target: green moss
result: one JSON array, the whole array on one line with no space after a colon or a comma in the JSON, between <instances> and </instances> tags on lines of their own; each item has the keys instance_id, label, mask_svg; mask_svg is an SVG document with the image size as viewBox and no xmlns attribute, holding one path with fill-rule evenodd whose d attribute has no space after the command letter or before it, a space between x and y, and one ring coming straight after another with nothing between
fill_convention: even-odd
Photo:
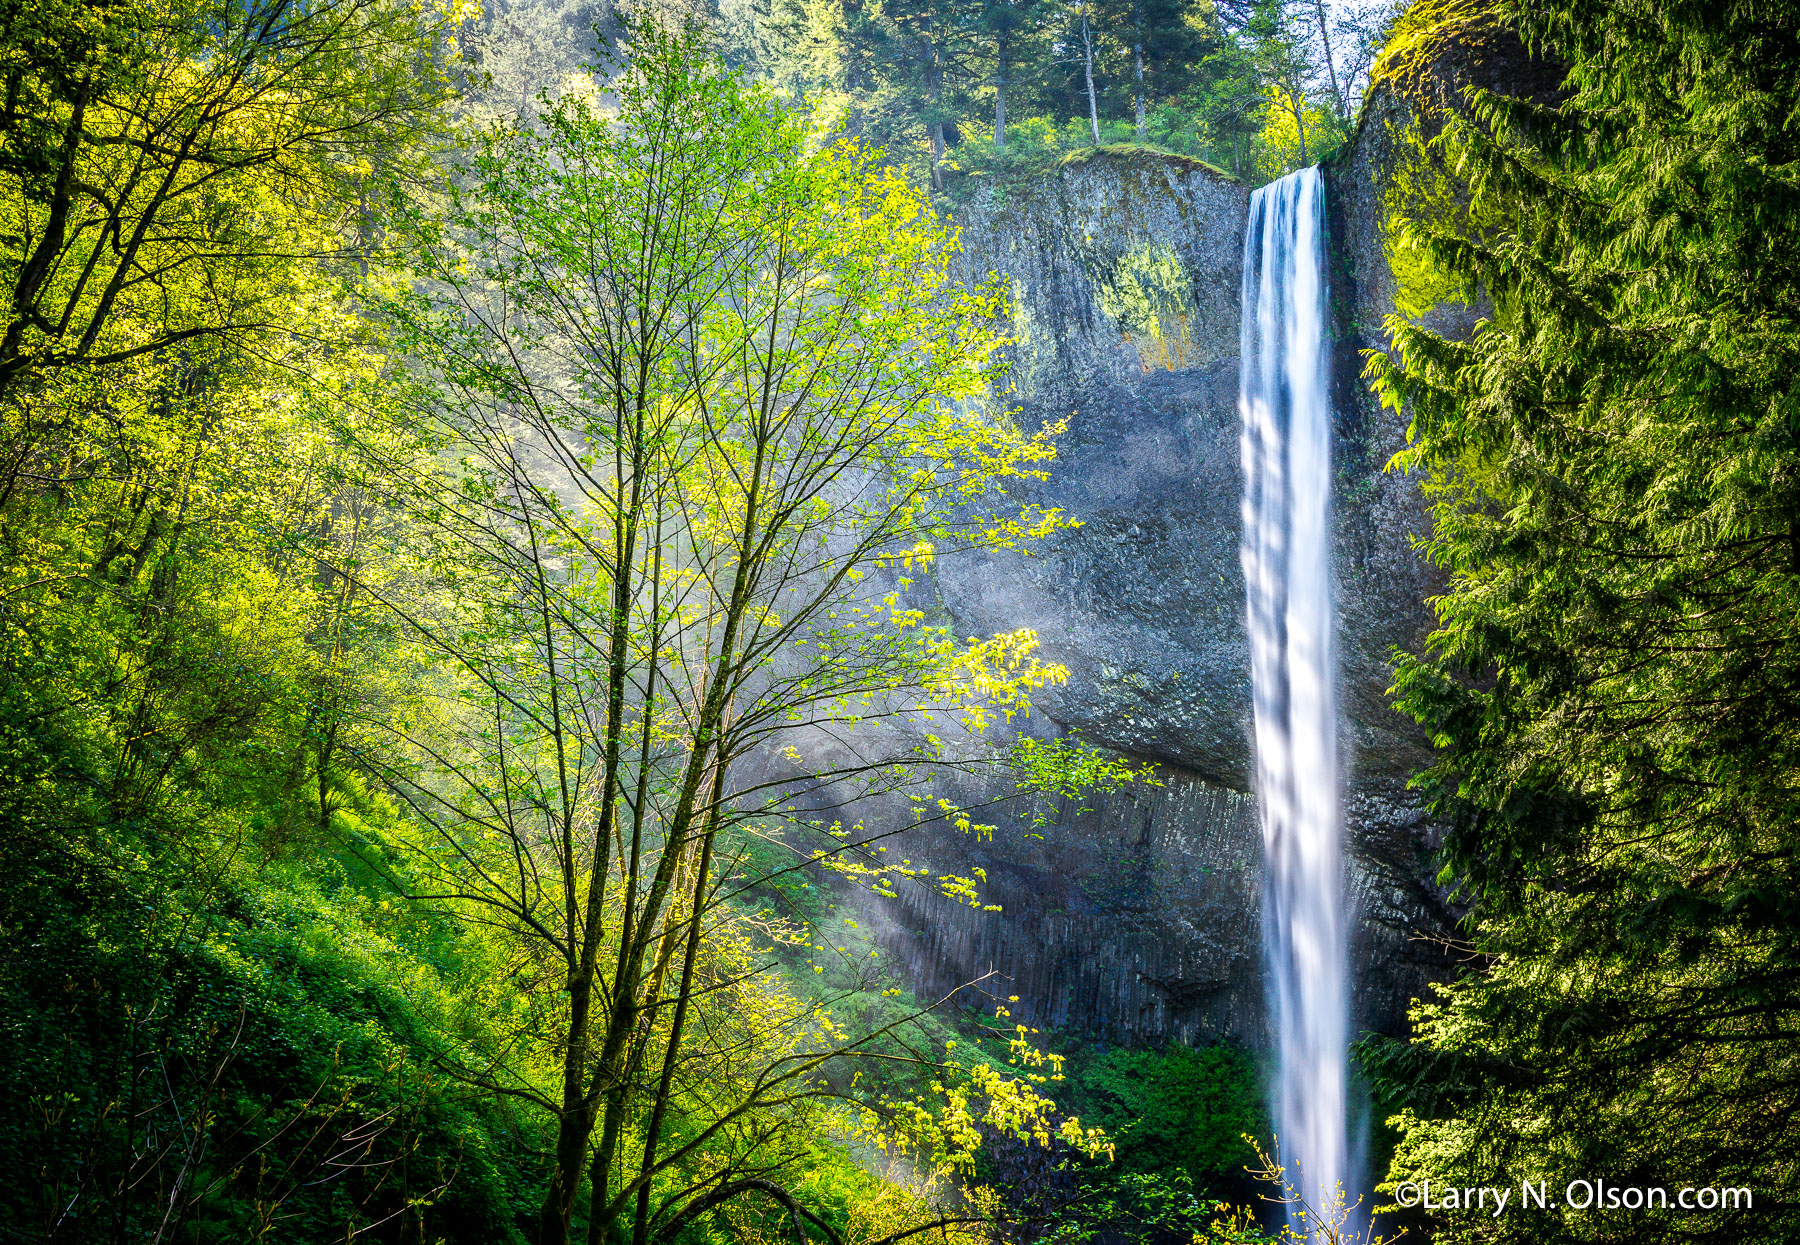
<instances>
[{"instance_id":1,"label":"green moss","mask_svg":"<svg viewBox=\"0 0 1800 1245\"><path fill-rule=\"evenodd\" d=\"M1015 187L1046 182L1059 172L1103 161L1141 170L1174 169L1185 172L1203 171L1233 184L1242 184L1238 178L1210 162L1154 144L1125 142L1071 148L1020 142L999 150L984 142L969 142L951 153L944 166L950 178L940 197L952 203L964 203L985 188L998 204L1006 201Z\"/></svg>"},{"instance_id":2,"label":"green moss","mask_svg":"<svg viewBox=\"0 0 1800 1245\"><path fill-rule=\"evenodd\" d=\"M1059 162L1062 168L1076 167L1104 159L1120 162L1135 167L1171 166L1185 170L1204 170L1225 180L1237 183L1238 179L1223 169L1204 160L1183 154L1152 144L1129 142L1082 148L1066 153Z\"/></svg>"},{"instance_id":3,"label":"green moss","mask_svg":"<svg viewBox=\"0 0 1800 1245\"><path fill-rule=\"evenodd\" d=\"M1372 82L1403 102L1398 115L1382 116L1389 167L1383 198L1381 227L1383 251L1395 283L1395 308L1403 317L1416 321L1441 304L1470 304L1477 292L1441 262L1429 242L1431 233L1479 236L1502 222L1471 219L1466 188L1449 170L1454 161L1444 146L1452 136L1440 132L1443 116L1458 104L1446 83L1446 61L1479 61L1506 32L1497 0L1418 0L1402 14L1372 70Z\"/></svg>"}]
</instances>

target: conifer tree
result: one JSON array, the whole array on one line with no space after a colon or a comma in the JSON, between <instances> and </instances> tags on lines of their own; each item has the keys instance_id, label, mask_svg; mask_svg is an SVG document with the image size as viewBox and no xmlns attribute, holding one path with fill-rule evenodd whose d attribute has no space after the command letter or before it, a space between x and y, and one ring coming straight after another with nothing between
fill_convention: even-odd
<instances>
[{"instance_id":1,"label":"conifer tree","mask_svg":"<svg viewBox=\"0 0 1800 1245\"><path fill-rule=\"evenodd\" d=\"M942 161L968 90L980 78L980 0L897 0L887 10L892 32L886 69L892 89L911 106L907 110L923 128L928 150L930 178L934 188L943 188Z\"/></svg>"},{"instance_id":2,"label":"conifer tree","mask_svg":"<svg viewBox=\"0 0 1800 1245\"><path fill-rule=\"evenodd\" d=\"M1100 23L1129 56L1130 93L1137 140L1146 141L1147 107L1152 96L1168 96L1178 89L1183 72L1196 65L1209 45L1191 0L1105 0L1100 7Z\"/></svg>"},{"instance_id":3,"label":"conifer tree","mask_svg":"<svg viewBox=\"0 0 1800 1245\"><path fill-rule=\"evenodd\" d=\"M980 30L988 43L987 52L991 62L994 97L993 141L997 147L1005 147L1008 90L1035 77L1036 61L1042 54L1041 47L1046 0L989 0L980 14Z\"/></svg>"},{"instance_id":4,"label":"conifer tree","mask_svg":"<svg viewBox=\"0 0 1800 1245\"><path fill-rule=\"evenodd\" d=\"M1398 704L1425 726L1441 752L1421 783L1447 824L1447 873L1470 904L1470 973L1417 1011L1415 1042L1370 1051L1381 1082L1402 1101L1403 1140L1390 1177L1463 1185L1546 1181L1551 1198L1479 1224L1448 1221L1440 1240L1792 1241L1800 1231L1800 869L1800 165L1800 15L1790 9L1677 1L1648 7L1559 0L1499 9L1528 45L1570 67L1561 87L1528 99L1470 89L1431 119L1443 132L1416 153L1400 185L1399 272L1415 284L1483 292L1492 308L1470 342L1449 341L1399 317L1388 322L1395 350L1370 362L1382 398L1412 416L1412 443L1398 464L1426 477L1437 503L1430 554L1450 578L1427 649L1398 664ZM1396 32L1376 76L1427 105L1432 66L1459 49L1482 48L1495 11L1468 3L1421 7ZM1568 1181L1668 1189L1668 1208L1570 1207ZM1520 77L1544 71L1519 56Z\"/></svg>"}]
</instances>

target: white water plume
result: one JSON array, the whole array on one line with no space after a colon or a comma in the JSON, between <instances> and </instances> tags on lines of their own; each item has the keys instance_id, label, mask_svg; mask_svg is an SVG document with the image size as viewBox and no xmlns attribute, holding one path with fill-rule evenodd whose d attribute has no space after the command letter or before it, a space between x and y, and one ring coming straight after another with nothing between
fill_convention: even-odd
<instances>
[{"instance_id":1,"label":"white water plume","mask_svg":"<svg viewBox=\"0 0 1800 1245\"><path fill-rule=\"evenodd\" d=\"M1317 1212L1328 1213L1348 1180L1346 964L1330 558L1331 426L1323 183L1319 169L1309 167L1254 192L1244 251L1240 398L1244 484L1242 557L1252 666L1258 797L1265 848L1264 942L1278 1059L1275 1113L1280 1156L1294 1187ZM1309 1229L1290 1208L1290 1226L1304 1237Z\"/></svg>"}]
</instances>

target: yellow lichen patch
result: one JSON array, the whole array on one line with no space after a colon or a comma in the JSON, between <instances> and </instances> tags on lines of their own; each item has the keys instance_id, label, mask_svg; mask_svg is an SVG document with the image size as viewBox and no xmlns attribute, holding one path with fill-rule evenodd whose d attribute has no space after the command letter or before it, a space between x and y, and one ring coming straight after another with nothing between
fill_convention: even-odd
<instances>
[{"instance_id":1,"label":"yellow lichen patch","mask_svg":"<svg viewBox=\"0 0 1800 1245\"><path fill-rule=\"evenodd\" d=\"M1118 326L1124 341L1136 348L1143 370L1186 368L1199 362L1190 329L1194 312L1188 275L1174 248L1164 245L1142 245L1123 254L1109 277L1096 275L1095 288L1100 307Z\"/></svg>"},{"instance_id":2,"label":"yellow lichen patch","mask_svg":"<svg viewBox=\"0 0 1800 1245\"><path fill-rule=\"evenodd\" d=\"M1135 337L1125 334L1125 341L1136 348L1144 373L1159 369L1172 371L1196 365L1201 362L1189 332L1189 317L1182 315L1178 321L1178 333L1159 332L1147 337Z\"/></svg>"}]
</instances>

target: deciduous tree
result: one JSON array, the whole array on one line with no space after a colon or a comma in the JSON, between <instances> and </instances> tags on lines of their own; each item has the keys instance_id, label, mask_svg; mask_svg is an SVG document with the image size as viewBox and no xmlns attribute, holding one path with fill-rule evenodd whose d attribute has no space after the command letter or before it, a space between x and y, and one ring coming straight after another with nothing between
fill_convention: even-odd
<instances>
[{"instance_id":1,"label":"deciduous tree","mask_svg":"<svg viewBox=\"0 0 1800 1245\"><path fill-rule=\"evenodd\" d=\"M552 993L527 1038L559 1065L552 1088L505 1068L464 1073L552 1112L559 1132L538 1239L565 1241L586 1182L590 1239L662 1240L684 1210L765 1187L741 1181L762 1161L740 1141L793 1126L807 1103L835 1093L825 1067L862 1049L867 1038L755 1025L757 967L746 954L726 954L734 930L727 857L746 833L820 834L818 852L881 890L900 877L866 831L818 827L809 794L846 779L865 793L914 789L929 769L1005 762L980 744L984 714L1022 710L1030 689L1063 674L1036 661L1029 633L964 641L907 604L904 570L955 548L1020 546L1058 529L1060 516L1011 499L1008 488L1043 475L1056 429L1022 430L988 399L998 375L997 291L960 288L947 270L954 238L917 193L853 138L816 131L708 56L704 34L638 23L613 91L617 117L570 93L528 126L489 131L477 139L446 224L417 252L416 294L391 306L416 369L383 397L397 426L424 431L412 458L381 457L394 497L424 528L423 596L386 596L447 673L445 711L436 720L394 724L396 763L375 762L422 829L410 851L437 879L411 893L507 931ZM973 1144L975 1118L1048 1139L1047 1105L1023 1082L946 1064L942 1076L971 1076L981 1106L955 1107L947 1155ZM785 757L793 772L776 779L749 757ZM939 1128L906 1113L886 1128ZM972 899L974 878L937 882ZM918 718L912 735L877 727ZM931 803L928 816L967 816Z\"/></svg>"}]
</instances>

